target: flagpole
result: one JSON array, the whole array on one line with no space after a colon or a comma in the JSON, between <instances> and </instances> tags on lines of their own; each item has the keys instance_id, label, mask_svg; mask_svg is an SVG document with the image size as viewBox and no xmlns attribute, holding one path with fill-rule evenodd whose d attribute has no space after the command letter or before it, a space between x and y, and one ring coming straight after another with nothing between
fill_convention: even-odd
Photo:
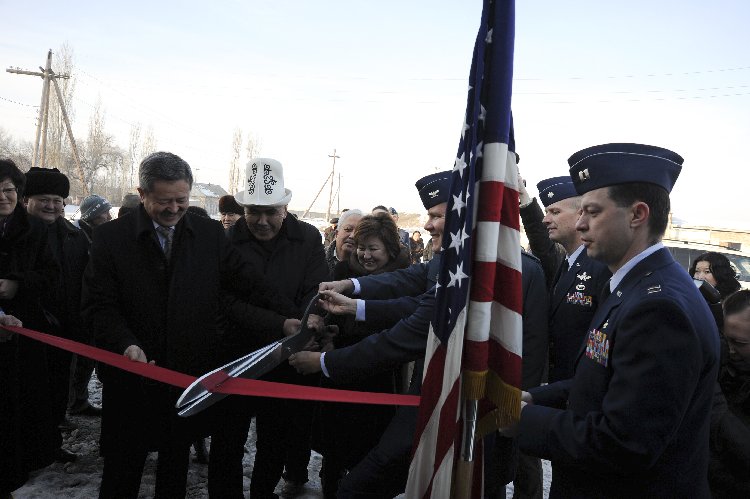
<instances>
[{"instance_id":1,"label":"flagpole","mask_svg":"<svg viewBox=\"0 0 750 499\"><path fill-rule=\"evenodd\" d=\"M458 499L470 499L472 491L476 444L475 440L478 414L478 400L466 400L463 405L462 409L463 425L463 434L460 459L456 464L454 487L452 497Z\"/></svg>"}]
</instances>

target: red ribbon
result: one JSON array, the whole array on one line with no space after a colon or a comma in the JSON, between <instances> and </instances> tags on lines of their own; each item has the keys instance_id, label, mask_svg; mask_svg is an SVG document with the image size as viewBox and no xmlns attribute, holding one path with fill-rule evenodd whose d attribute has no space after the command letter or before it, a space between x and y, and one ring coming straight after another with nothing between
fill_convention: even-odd
<instances>
[{"instance_id":1,"label":"red ribbon","mask_svg":"<svg viewBox=\"0 0 750 499\"><path fill-rule=\"evenodd\" d=\"M331 389L239 378L230 378L213 391L229 394L290 399L386 405L419 406L420 396ZM121 355L67 339L20 327L0 326L9 331L14 332L44 343L118 368L151 379L182 388L186 388L195 381L195 377L148 363L133 361Z\"/></svg>"}]
</instances>

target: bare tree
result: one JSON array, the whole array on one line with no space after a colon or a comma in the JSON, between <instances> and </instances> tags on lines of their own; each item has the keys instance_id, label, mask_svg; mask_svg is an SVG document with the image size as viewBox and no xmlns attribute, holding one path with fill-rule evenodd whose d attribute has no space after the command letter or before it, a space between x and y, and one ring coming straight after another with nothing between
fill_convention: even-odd
<instances>
[{"instance_id":1,"label":"bare tree","mask_svg":"<svg viewBox=\"0 0 750 499\"><path fill-rule=\"evenodd\" d=\"M27 171L31 166L31 158L33 154L33 144L28 141L17 141L14 137L7 133L4 129L0 127L0 158L10 159L23 171Z\"/></svg>"},{"instance_id":2,"label":"bare tree","mask_svg":"<svg viewBox=\"0 0 750 499\"><path fill-rule=\"evenodd\" d=\"M89 190L93 193L97 174L103 171L111 174L114 167L121 163L122 153L115 143L113 136L108 134L105 129L106 116L99 99L95 106L89 122L88 137L82 149L81 160L83 170L84 180Z\"/></svg>"},{"instance_id":3,"label":"bare tree","mask_svg":"<svg viewBox=\"0 0 750 499\"><path fill-rule=\"evenodd\" d=\"M63 170L69 177L78 176L78 172L70 169L74 163L69 161L70 147L66 133L65 124L61 108L56 92L52 91L50 98L48 120L48 131L46 161L48 165L55 166ZM62 105L66 108L69 120L73 122L74 110L72 103L76 83L73 74L75 70L73 49L66 42L58 50L54 62L54 70L56 74L68 74L72 77L58 80L63 99Z\"/></svg>"},{"instance_id":4,"label":"bare tree","mask_svg":"<svg viewBox=\"0 0 750 499\"><path fill-rule=\"evenodd\" d=\"M132 192L135 182L135 178L137 174L137 168L139 163L142 158L141 151L141 123L132 124L130 131L130 137L126 168L122 169L126 178L122 183L123 188L130 192Z\"/></svg>"},{"instance_id":5,"label":"bare tree","mask_svg":"<svg viewBox=\"0 0 750 499\"><path fill-rule=\"evenodd\" d=\"M234 134L232 148L233 154L230 166L228 191L231 195L237 192L240 180L240 159L242 143L242 131L240 128L236 128Z\"/></svg>"},{"instance_id":6,"label":"bare tree","mask_svg":"<svg viewBox=\"0 0 750 499\"><path fill-rule=\"evenodd\" d=\"M246 148L246 159L248 163L252 158L257 157L261 153L262 143L260 138L254 133L249 133Z\"/></svg>"},{"instance_id":7,"label":"bare tree","mask_svg":"<svg viewBox=\"0 0 750 499\"><path fill-rule=\"evenodd\" d=\"M149 125L144 136L140 153L141 153L141 159L150 154L157 151L157 140L154 131L153 126Z\"/></svg>"}]
</instances>

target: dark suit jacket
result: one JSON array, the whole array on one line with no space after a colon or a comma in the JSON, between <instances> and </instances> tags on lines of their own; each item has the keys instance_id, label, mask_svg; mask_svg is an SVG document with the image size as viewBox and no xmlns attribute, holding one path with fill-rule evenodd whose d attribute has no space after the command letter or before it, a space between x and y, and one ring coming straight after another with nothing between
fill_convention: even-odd
<instances>
[{"instance_id":1,"label":"dark suit jacket","mask_svg":"<svg viewBox=\"0 0 750 499\"><path fill-rule=\"evenodd\" d=\"M532 203L520 211L532 253L539 258L550 290L549 309L549 335L550 339L549 356L549 381L553 382L567 379L573 376L573 367L577 354L597 307L601 290L611 275L606 265L589 258L585 249L576 260L574 266L565 273L561 275L561 266L565 258L565 252L560 245L549 238L548 232L542 221L544 215L536 199Z\"/></svg>"},{"instance_id":2,"label":"dark suit jacket","mask_svg":"<svg viewBox=\"0 0 750 499\"><path fill-rule=\"evenodd\" d=\"M152 222L142 205L135 212L102 225L94 231L90 262L84 276L83 313L94 335L96 345L121 355L129 345L140 345L149 360L154 360L157 365L192 375L200 375L217 366L215 352L220 337L217 325L220 307L220 287L231 289L262 306L279 309L286 303L265 281L228 241L221 226L212 220L186 213L176 226L170 262L165 259ZM185 420L177 423L174 406L180 390L102 365L99 373L104 386L103 397L102 446L103 452L116 451L118 443L126 438L147 442L151 446L162 439L174 437L174 425L180 426Z\"/></svg>"},{"instance_id":3,"label":"dark suit jacket","mask_svg":"<svg viewBox=\"0 0 750 499\"><path fill-rule=\"evenodd\" d=\"M529 253L522 251L523 335L522 350L522 389L526 390L541 385L547 362L547 352L549 339L547 318L545 312L548 308L549 300L543 270L538 259Z\"/></svg>"},{"instance_id":4,"label":"dark suit jacket","mask_svg":"<svg viewBox=\"0 0 750 499\"><path fill-rule=\"evenodd\" d=\"M688 276L666 249L661 249L636 265L598 309L591 323L585 346L579 353L574 378L531 390L535 404L524 407L521 415L519 443L522 451L551 460L556 466L550 497L709 497L707 478L709 419L719 354L718 331L707 305ZM554 408L567 403L567 410Z\"/></svg>"},{"instance_id":5,"label":"dark suit jacket","mask_svg":"<svg viewBox=\"0 0 750 499\"><path fill-rule=\"evenodd\" d=\"M570 378L574 373L574 363L591 321L598 308L601 292L611 276L609 269L602 263L588 257L585 248L579 255L571 269L560 275L554 284L550 294L549 320L550 342L550 364L549 381L553 382Z\"/></svg>"}]
</instances>

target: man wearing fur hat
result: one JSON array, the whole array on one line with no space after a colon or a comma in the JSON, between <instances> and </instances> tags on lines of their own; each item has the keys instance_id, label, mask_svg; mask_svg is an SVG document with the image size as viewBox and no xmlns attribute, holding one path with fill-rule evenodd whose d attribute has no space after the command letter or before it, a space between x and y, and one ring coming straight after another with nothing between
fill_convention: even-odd
<instances>
[{"instance_id":1,"label":"man wearing fur hat","mask_svg":"<svg viewBox=\"0 0 750 499\"><path fill-rule=\"evenodd\" d=\"M86 342L87 336L80 313L81 286L83 272L88 261L88 243L85 235L64 217L65 198L69 195L69 179L57 169L32 167L26 174L26 188L24 194L24 203L29 215L38 218L48 226L48 240L54 256L62 270L57 305L50 311L52 323L56 321L55 332L64 337L78 341ZM55 415L62 429L69 430L73 429L73 425L65 416L68 404L70 372L72 356L69 352L52 347L48 355L50 377ZM72 461L76 459L76 455L62 448L57 459L61 461Z\"/></svg>"},{"instance_id":2,"label":"man wearing fur hat","mask_svg":"<svg viewBox=\"0 0 750 499\"><path fill-rule=\"evenodd\" d=\"M316 295L319 283L327 279L328 271L320 234L315 227L288 214L287 207L293 193L285 187L283 168L278 160L257 157L247 164L244 188L234 196L236 201L244 207L244 219L239 221L226 232L229 240L297 307L297 317L301 317L310 300ZM264 399L250 410L255 411L257 433L256 454L250 489L251 497L261 499L272 497L276 485L283 473L286 481L282 493L290 496L301 490L304 483L308 481L309 445L313 406L310 402L276 399ZM255 328L255 318L251 313L235 308L230 316L231 329L226 332L226 337L238 339L235 357L261 347L278 338L270 336L265 342L241 343L242 331ZM262 379L288 383L314 385L318 383L314 377L304 378L285 362ZM210 484L210 494L219 497L239 497L242 485L241 468L234 462L235 468L241 472L233 483ZM240 460L250 421L247 415L238 427L235 436L224 435L237 447L234 461ZM229 457L215 455L213 444L209 466L217 466ZM228 487L222 491L212 490L212 484ZM214 435L212 443L218 438Z\"/></svg>"},{"instance_id":3,"label":"man wearing fur hat","mask_svg":"<svg viewBox=\"0 0 750 499\"><path fill-rule=\"evenodd\" d=\"M219 205L220 220L224 228L228 229L236 223L244 214L244 209L237 202L234 197L235 196L227 195L219 198L218 206Z\"/></svg>"}]
</instances>

